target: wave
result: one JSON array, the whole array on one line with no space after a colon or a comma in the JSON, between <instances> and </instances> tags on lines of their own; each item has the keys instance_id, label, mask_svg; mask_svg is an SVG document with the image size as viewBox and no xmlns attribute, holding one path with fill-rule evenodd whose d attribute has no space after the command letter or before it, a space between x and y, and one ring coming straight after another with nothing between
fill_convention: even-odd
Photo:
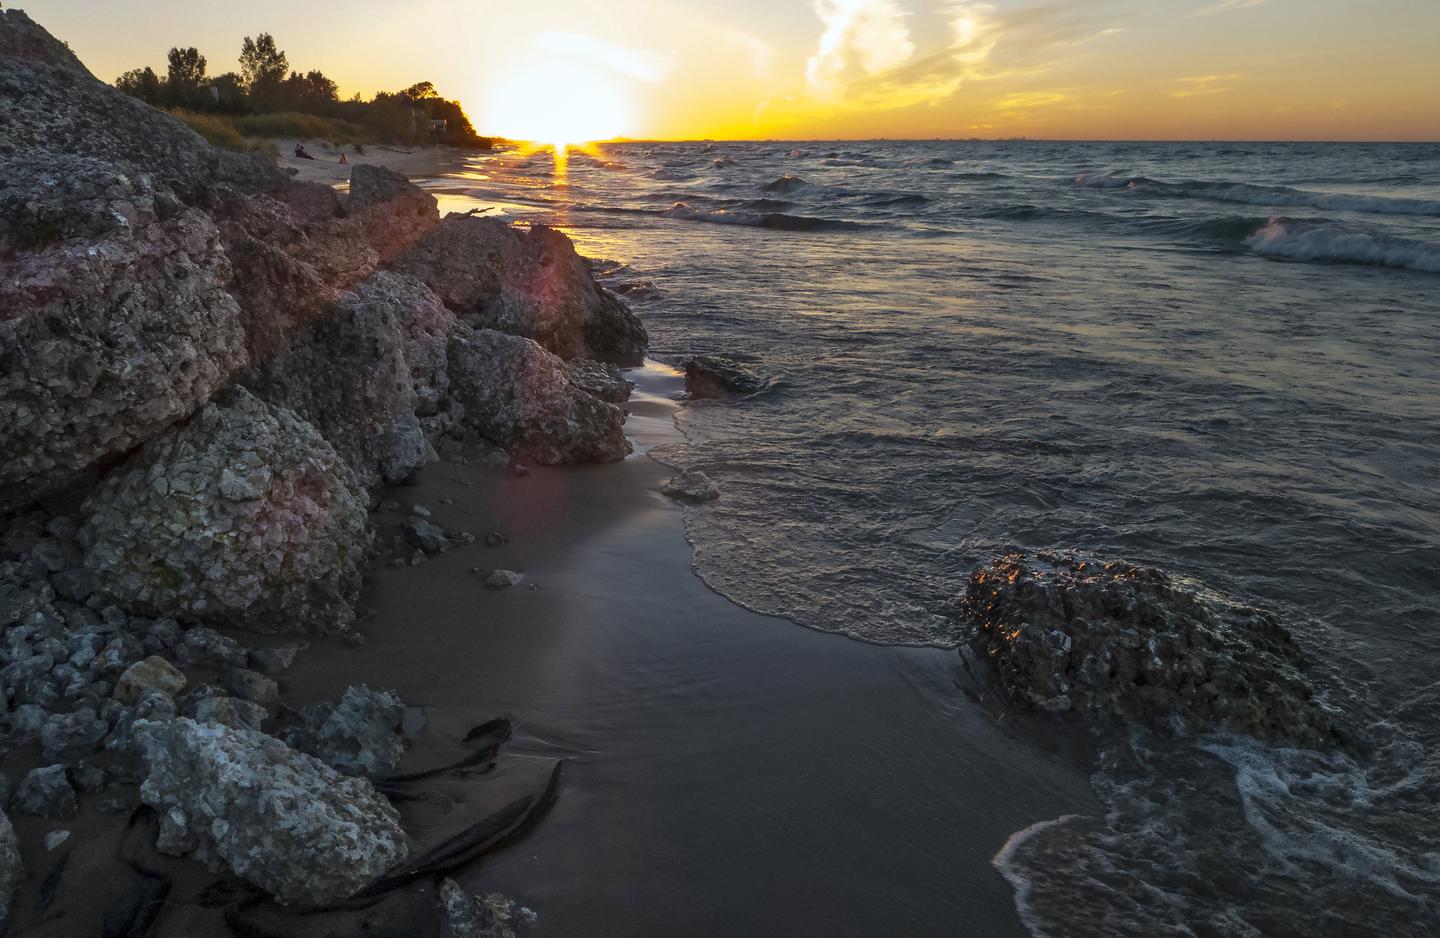
<instances>
[{"instance_id":1,"label":"wave","mask_svg":"<svg viewBox=\"0 0 1440 938\"><path fill-rule=\"evenodd\" d=\"M722 209L711 211L698 210L683 202L678 202L672 208L658 213L666 217L683 220L751 227L760 227L791 231L820 231L862 228L867 226L858 222L794 215L778 212L753 213L749 212L733 212Z\"/></svg>"},{"instance_id":2,"label":"wave","mask_svg":"<svg viewBox=\"0 0 1440 938\"><path fill-rule=\"evenodd\" d=\"M768 183L762 187L762 191L786 193L793 192L805 187L807 183L800 177L789 174L785 174Z\"/></svg>"},{"instance_id":3,"label":"wave","mask_svg":"<svg viewBox=\"0 0 1440 938\"><path fill-rule=\"evenodd\" d=\"M1255 252L1265 256L1294 260L1359 264L1402 268L1440 274L1440 244L1370 234L1327 225L1309 225L1286 219L1273 219L1246 239L1245 243Z\"/></svg>"},{"instance_id":4,"label":"wave","mask_svg":"<svg viewBox=\"0 0 1440 938\"><path fill-rule=\"evenodd\" d=\"M1111 171L1082 173L1074 177L1075 184L1086 188L1123 189L1161 196L1201 198L1247 204L1271 206L1310 207L1325 210L1394 215L1440 216L1440 200L1319 192L1282 186L1266 186L1224 181L1196 181L1173 183Z\"/></svg>"},{"instance_id":5,"label":"wave","mask_svg":"<svg viewBox=\"0 0 1440 938\"><path fill-rule=\"evenodd\" d=\"M1006 174L995 172L961 172L954 175L956 179L977 181L1009 178Z\"/></svg>"},{"instance_id":6,"label":"wave","mask_svg":"<svg viewBox=\"0 0 1440 938\"><path fill-rule=\"evenodd\" d=\"M878 193L860 199L858 204L870 207L892 207L917 206L927 204L932 200L922 195L913 193Z\"/></svg>"}]
</instances>

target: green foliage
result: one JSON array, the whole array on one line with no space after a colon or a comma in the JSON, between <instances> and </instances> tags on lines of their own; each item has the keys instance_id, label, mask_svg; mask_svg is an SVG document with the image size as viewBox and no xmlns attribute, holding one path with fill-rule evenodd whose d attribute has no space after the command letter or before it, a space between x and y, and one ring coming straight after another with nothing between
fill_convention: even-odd
<instances>
[{"instance_id":1,"label":"green foliage","mask_svg":"<svg viewBox=\"0 0 1440 938\"><path fill-rule=\"evenodd\" d=\"M215 145L236 149L254 148L247 138L274 137L326 140L341 143L377 142L412 145L438 142L450 145L489 149L493 142L477 135L458 102L443 99L430 81L421 81L397 93L379 92L367 103L358 94L341 102L336 83L319 71L290 71L288 57L269 32L243 39L238 71L214 77L206 76L207 61L194 47L170 49L167 74L163 80L149 67L128 71L114 83L120 90L155 106L173 110Z\"/></svg>"}]
</instances>

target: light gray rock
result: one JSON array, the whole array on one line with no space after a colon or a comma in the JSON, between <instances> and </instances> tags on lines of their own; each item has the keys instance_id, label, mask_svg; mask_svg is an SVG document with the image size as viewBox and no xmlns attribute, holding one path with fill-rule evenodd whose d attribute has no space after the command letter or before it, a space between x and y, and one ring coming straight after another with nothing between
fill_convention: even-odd
<instances>
[{"instance_id":1,"label":"light gray rock","mask_svg":"<svg viewBox=\"0 0 1440 938\"><path fill-rule=\"evenodd\" d=\"M191 853L216 871L227 869L288 903L322 904L345 898L362 889L405 860L409 849L395 809L366 780L344 776L317 760L263 734L179 718L172 723L146 726L143 737L149 769L140 797L161 815L161 849Z\"/></svg>"},{"instance_id":2,"label":"light gray rock","mask_svg":"<svg viewBox=\"0 0 1440 938\"><path fill-rule=\"evenodd\" d=\"M67 830L56 830L46 834L44 842L47 851L53 851L66 842L71 837L71 832Z\"/></svg>"},{"instance_id":3,"label":"light gray rock","mask_svg":"<svg viewBox=\"0 0 1440 938\"><path fill-rule=\"evenodd\" d=\"M620 460L632 450L624 434L624 411L577 388L568 378L563 362L530 340L486 329L477 331L458 323L451 333L448 349L450 394L464 406L464 423L487 439L507 449L514 456L548 464Z\"/></svg>"},{"instance_id":4,"label":"light gray rock","mask_svg":"<svg viewBox=\"0 0 1440 938\"><path fill-rule=\"evenodd\" d=\"M183 425L147 444L108 477L86 503L90 515L81 537L87 544L86 563L104 594L136 611L266 632L294 631L337 632L351 624L370 538L365 497L350 470L315 429L284 408L272 408L241 388L231 388Z\"/></svg>"},{"instance_id":5,"label":"light gray rock","mask_svg":"<svg viewBox=\"0 0 1440 938\"><path fill-rule=\"evenodd\" d=\"M1167 734L1226 730L1323 749L1343 739L1343 730L1317 701L1299 649L1273 614L1242 604L1154 569L1049 551L1005 554L971 573L961 607L974 633L965 646L969 661L992 668L1000 684L1017 703L1042 711L1079 713L1100 720L1142 724Z\"/></svg>"},{"instance_id":6,"label":"light gray rock","mask_svg":"<svg viewBox=\"0 0 1440 938\"><path fill-rule=\"evenodd\" d=\"M495 569L487 576L485 582L486 586L493 589L501 589L510 588L519 584L524 578L524 574L514 571L503 569Z\"/></svg>"},{"instance_id":7,"label":"light gray rock","mask_svg":"<svg viewBox=\"0 0 1440 938\"><path fill-rule=\"evenodd\" d=\"M662 492L676 500L693 503L701 503L716 500L720 494L718 486L702 472L682 471L680 474L667 480L663 485Z\"/></svg>"},{"instance_id":8,"label":"light gray rock","mask_svg":"<svg viewBox=\"0 0 1440 938\"><path fill-rule=\"evenodd\" d=\"M76 794L66 774L66 768L62 763L34 769L23 777L17 788L12 807L16 812L54 819L74 818L77 813Z\"/></svg>"},{"instance_id":9,"label":"light gray rock","mask_svg":"<svg viewBox=\"0 0 1440 938\"><path fill-rule=\"evenodd\" d=\"M373 691L363 684L349 687L338 701L306 706L300 712L302 725L281 736L292 747L316 757L347 775L379 777L393 772L405 750L402 728L406 708L394 693Z\"/></svg>"},{"instance_id":10,"label":"light gray rock","mask_svg":"<svg viewBox=\"0 0 1440 938\"><path fill-rule=\"evenodd\" d=\"M185 687L187 679L184 674L162 657L152 656L130 665L115 682L114 697L124 705L133 705L148 693L157 692L173 698Z\"/></svg>"},{"instance_id":11,"label":"light gray rock","mask_svg":"<svg viewBox=\"0 0 1440 938\"><path fill-rule=\"evenodd\" d=\"M9 926L11 905L14 893L25 875L24 865L19 849L19 842L10 819L4 812L0 810L0 933L4 933Z\"/></svg>"},{"instance_id":12,"label":"light gray rock","mask_svg":"<svg viewBox=\"0 0 1440 938\"><path fill-rule=\"evenodd\" d=\"M639 363L648 342L645 328L620 298L599 285L566 236L542 225L532 225L526 233L499 220L450 214L395 262L392 269L419 278L470 325L534 339L545 349L565 359L584 358L620 363Z\"/></svg>"},{"instance_id":13,"label":"light gray rock","mask_svg":"<svg viewBox=\"0 0 1440 938\"><path fill-rule=\"evenodd\" d=\"M633 385L624 376L621 370L615 365L598 362L587 359L572 359L566 361L564 366L568 377L573 385L600 400L617 405L624 405L629 398Z\"/></svg>"}]
</instances>

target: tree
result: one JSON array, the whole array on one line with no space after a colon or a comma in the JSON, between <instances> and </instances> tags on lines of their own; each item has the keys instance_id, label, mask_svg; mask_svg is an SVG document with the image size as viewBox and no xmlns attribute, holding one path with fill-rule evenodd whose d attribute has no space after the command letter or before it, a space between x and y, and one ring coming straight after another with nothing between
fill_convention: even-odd
<instances>
[{"instance_id":1,"label":"tree","mask_svg":"<svg viewBox=\"0 0 1440 938\"><path fill-rule=\"evenodd\" d=\"M435 98L439 97L431 81L422 81L411 86L399 93L416 101Z\"/></svg>"},{"instance_id":2,"label":"tree","mask_svg":"<svg viewBox=\"0 0 1440 938\"><path fill-rule=\"evenodd\" d=\"M124 93L153 105L161 105L164 94L161 81L153 69L148 67L129 70L116 80L115 86Z\"/></svg>"},{"instance_id":3,"label":"tree","mask_svg":"<svg viewBox=\"0 0 1440 938\"><path fill-rule=\"evenodd\" d=\"M284 85L282 100L286 107L308 113L327 114L333 111L338 99L338 85L316 69L302 75L296 72L291 72Z\"/></svg>"},{"instance_id":4,"label":"tree","mask_svg":"<svg viewBox=\"0 0 1440 938\"><path fill-rule=\"evenodd\" d=\"M204 103L207 61L194 46L188 48L170 48L168 55L168 71L166 84L169 97L174 104L190 107L198 107Z\"/></svg>"},{"instance_id":5,"label":"tree","mask_svg":"<svg viewBox=\"0 0 1440 938\"><path fill-rule=\"evenodd\" d=\"M220 112L233 114L244 113L247 109L247 100L243 81L239 73L229 72L211 79L209 85L215 89L213 105Z\"/></svg>"},{"instance_id":6,"label":"tree","mask_svg":"<svg viewBox=\"0 0 1440 938\"><path fill-rule=\"evenodd\" d=\"M278 48L271 34L263 33L254 39L247 36L243 41L239 62L241 75L248 93L257 104L263 104L274 100L286 77L289 67L285 53Z\"/></svg>"}]
</instances>

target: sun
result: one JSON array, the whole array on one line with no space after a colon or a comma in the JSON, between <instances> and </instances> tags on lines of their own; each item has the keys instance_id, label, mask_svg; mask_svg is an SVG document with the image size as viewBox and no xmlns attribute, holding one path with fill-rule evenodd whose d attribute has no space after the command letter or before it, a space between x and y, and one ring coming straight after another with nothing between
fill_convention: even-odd
<instances>
[{"instance_id":1,"label":"sun","mask_svg":"<svg viewBox=\"0 0 1440 938\"><path fill-rule=\"evenodd\" d=\"M603 74L574 63L546 61L516 70L490 91L487 132L511 139L552 146L561 154L569 146L591 141L610 139L625 133L629 120L629 107L619 89Z\"/></svg>"}]
</instances>

